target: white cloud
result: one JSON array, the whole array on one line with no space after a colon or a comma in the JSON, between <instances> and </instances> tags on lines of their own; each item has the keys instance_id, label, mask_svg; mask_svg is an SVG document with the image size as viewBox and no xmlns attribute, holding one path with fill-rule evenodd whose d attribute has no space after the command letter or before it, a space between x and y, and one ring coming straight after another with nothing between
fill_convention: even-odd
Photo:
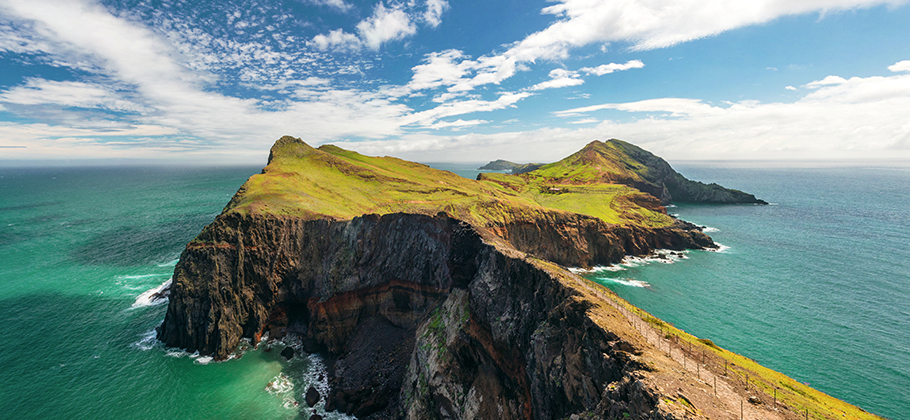
<instances>
[{"instance_id":1,"label":"white cloud","mask_svg":"<svg viewBox=\"0 0 910 420\"><path fill-rule=\"evenodd\" d=\"M67 107L102 108L117 111L142 111L146 108L138 104L125 100L115 93L103 86L71 81L61 82L35 78L28 78L25 84L0 93L0 101L10 103L22 105L38 105L53 104Z\"/></svg>"},{"instance_id":2,"label":"white cloud","mask_svg":"<svg viewBox=\"0 0 910 420\"><path fill-rule=\"evenodd\" d=\"M554 69L549 74L550 80L539 83L528 89L533 91L554 88L558 88L581 85L585 82L580 77L577 72L565 70L566 69Z\"/></svg>"},{"instance_id":3,"label":"white cloud","mask_svg":"<svg viewBox=\"0 0 910 420\"><path fill-rule=\"evenodd\" d=\"M480 57L477 76L452 87L459 90L469 90L484 84L497 84L514 75L519 63L535 62L539 60L558 60L568 58L571 49L593 44L607 44L613 42L630 43L632 50L648 50L668 47L681 43L715 35L732 29L769 22L784 16L817 12L821 14L887 5L893 6L903 4L910 0L804 0L798 1L756 0L745 3L720 0L556 0L557 4L543 8L542 13L555 15L558 20L546 28L524 38L499 55Z\"/></svg>"},{"instance_id":4,"label":"white cloud","mask_svg":"<svg viewBox=\"0 0 910 420\"><path fill-rule=\"evenodd\" d=\"M898 62L893 65L889 66L888 69L889 70L893 72L905 72L910 71L910 60L905 60Z\"/></svg>"},{"instance_id":5,"label":"white cloud","mask_svg":"<svg viewBox=\"0 0 910 420\"><path fill-rule=\"evenodd\" d=\"M307 45L315 47L322 51L331 50L341 52L351 52L360 50L364 46L377 52L385 42L400 40L416 33L417 29L410 16L399 3L388 8L381 2L374 7L373 14L356 25L357 35L346 32L342 29L334 29L327 34L320 34L307 41Z\"/></svg>"},{"instance_id":6,"label":"white cloud","mask_svg":"<svg viewBox=\"0 0 910 420\"><path fill-rule=\"evenodd\" d=\"M797 88L792 86L786 86L785 88L786 90L795 91L797 90Z\"/></svg>"},{"instance_id":7,"label":"white cloud","mask_svg":"<svg viewBox=\"0 0 910 420\"><path fill-rule=\"evenodd\" d=\"M350 10L353 6L343 0L306 0L307 3L310 3L315 5L322 6L332 7L344 12Z\"/></svg>"},{"instance_id":8,"label":"white cloud","mask_svg":"<svg viewBox=\"0 0 910 420\"><path fill-rule=\"evenodd\" d=\"M487 101L476 99L445 103L429 110L414 113L403 117L402 120L405 125L414 124L418 124L426 126L430 126L436 121L443 118L477 112L487 112L506 108L512 106L519 101L532 95L530 92L521 92L517 93L503 93L496 101Z\"/></svg>"},{"instance_id":9,"label":"white cloud","mask_svg":"<svg viewBox=\"0 0 910 420\"><path fill-rule=\"evenodd\" d=\"M618 103L604 104L577 108L561 111L554 112L554 116L569 117L605 109L612 109L629 112L640 112L663 113L668 114L668 116L677 117L685 115L709 115L715 113L723 108L717 108L703 103L699 100L682 98L660 98L627 103Z\"/></svg>"},{"instance_id":10,"label":"white cloud","mask_svg":"<svg viewBox=\"0 0 910 420\"><path fill-rule=\"evenodd\" d=\"M903 151L905 157L910 156L910 122L904 110L910 109L910 73L888 77L844 78L829 76L826 83L815 83L815 90L794 103L761 103L753 101L737 102L725 108L710 105L696 99L663 98L629 103L606 104L557 112L558 116L571 116L609 109L631 112L649 112L661 114L626 122L607 121L598 126L598 130L608 136L631 139L637 143L654 145L651 150L679 158L727 158L734 156L756 158L774 158L811 155L815 157L846 158L868 156L892 156Z\"/></svg>"},{"instance_id":11,"label":"white cloud","mask_svg":"<svg viewBox=\"0 0 910 420\"><path fill-rule=\"evenodd\" d=\"M423 63L412 68L413 75L411 80L406 87L411 90L422 90L451 85L457 82L470 71L473 62L469 60L465 60L465 56L460 50L448 50L438 53L434 52L427 55Z\"/></svg>"},{"instance_id":12,"label":"white cloud","mask_svg":"<svg viewBox=\"0 0 910 420\"><path fill-rule=\"evenodd\" d=\"M618 0L606 2L598 0L559 0L558 4L543 9L544 13L552 14L562 19L549 27L528 37L515 47L517 55L526 55L541 58L565 56L568 48L595 43L616 41L631 42L635 51L662 48L713 35L736 28L768 22L783 16L803 14L813 12L826 13L885 5L904 4L906 0L805 0L793 2L769 0L756 0L745 3L722 0Z\"/></svg>"},{"instance_id":13,"label":"white cloud","mask_svg":"<svg viewBox=\"0 0 910 420\"><path fill-rule=\"evenodd\" d=\"M625 70L644 67L644 63L639 60L631 60L623 64L611 63L598 66L593 68L587 67L580 69L580 71L590 75L591 74L599 76L615 72L616 71L623 71Z\"/></svg>"},{"instance_id":14,"label":"white cloud","mask_svg":"<svg viewBox=\"0 0 910 420\"><path fill-rule=\"evenodd\" d=\"M440 121L436 123L432 124L426 127L435 130L444 129L452 129L457 130L462 128L484 124L488 123L491 121L481 120L464 120L458 119L458 120L449 122L447 121Z\"/></svg>"},{"instance_id":15,"label":"white cloud","mask_svg":"<svg viewBox=\"0 0 910 420\"><path fill-rule=\"evenodd\" d=\"M569 122L572 124L589 124L599 122L601 121L595 118L586 118L579 120Z\"/></svg>"},{"instance_id":16,"label":"white cloud","mask_svg":"<svg viewBox=\"0 0 910 420\"><path fill-rule=\"evenodd\" d=\"M910 120L905 113L910 107L910 74L899 74L888 77L852 77L837 83L820 85L794 103L745 101L728 103L724 106L715 106L698 99L682 98L659 98L634 102L605 104L562 111L554 114L565 117L587 114L606 109L636 113L644 112L652 114L626 121L604 120L594 127L570 128L545 128L536 130L450 136L438 136L407 134L396 140L340 144L367 153L396 155L400 157L433 161L460 159L478 161L502 158L520 161L550 161L574 152L593 139L623 138L670 160L687 159L849 159L864 158L910 158ZM597 119L590 117L571 122L579 124L596 123Z\"/></svg>"},{"instance_id":17,"label":"white cloud","mask_svg":"<svg viewBox=\"0 0 910 420\"><path fill-rule=\"evenodd\" d=\"M367 47L377 51L383 43L390 41L398 40L415 33L417 29L406 12L399 7L395 6L388 8L383 5L383 3L379 3L374 9L373 15L360 23L356 26L362 41Z\"/></svg>"},{"instance_id":18,"label":"white cloud","mask_svg":"<svg viewBox=\"0 0 910 420\"><path fill-rule=\"evenodd\" d=\"M441 14L450 7L446 0L427 0L427 8L423 15L423 19L429 26L436 27L441 23Z\"/></svg>"},{"instance_id":19,"label":"white cloud","mask_svg":"<svg viewBox=\"0 0 910 420\"><path fill-rule=\"evenodd\" d=\"M360 50L362 45L361 41L356 35L347 33L340 29L330 31L328 35L318 34L311 40L306 43L315 47L322 51L325 51L330 49L338 51L355 51Z\"/></svg>"},{"instance_id":20,"label":"white cloud","mask_svg":"<svg viewBox=\"0 0 910 420\"><path fill-rule=\"evenodd\" d=\"M814 89L825 86L841 84L846 82L846 79L838 76L830 75L821 80L811 82L803 86L812 89Z\"/></svg>"}]
</instances>

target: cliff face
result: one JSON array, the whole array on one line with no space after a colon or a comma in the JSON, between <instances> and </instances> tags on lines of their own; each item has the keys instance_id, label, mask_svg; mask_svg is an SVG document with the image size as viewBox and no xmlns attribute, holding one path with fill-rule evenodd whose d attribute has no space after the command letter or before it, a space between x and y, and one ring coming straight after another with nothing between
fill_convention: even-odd
<instances>
[{"instance_id":1,"label":"cliff face","mask_svg":"<svg viewBox=\"0 0 910 420\"><path fill-rule=\"evenodd\" d=\"M409 214L368 215L344 221L230 213L220 216L186 247L176 268L167 314L157 336L166 344L226 359L244 337L257 342L264 333L280 337L289 330L303 337L307 351L322 351L331 357L329 408L373 418L559 418L573 413L620 405L651 413L658 403L651 390L605 395L606 384L634 385L634 372L642 367L635 362L634 347L590 321L583 304L573 300L573 292L522 250L571 265L613 263L627 253L648 252L653 246L681 248L708 239L702 233L678 228L655 234L613 227L593 218L541 221L535 230L529 223L497 227L521 252L499 238L445 215L430 216Z\"/></svg>"}]
</instances>

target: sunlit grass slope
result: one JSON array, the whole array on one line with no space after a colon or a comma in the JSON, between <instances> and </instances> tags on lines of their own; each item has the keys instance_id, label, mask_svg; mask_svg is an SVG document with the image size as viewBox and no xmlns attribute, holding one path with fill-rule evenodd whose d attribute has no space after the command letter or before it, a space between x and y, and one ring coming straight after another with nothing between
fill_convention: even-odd
<instances>
[{"instance_id":1,"label":"sunlit grass slope","mask_svg":"<svg viewBox=\"0 0 910 420\"><path fill-rule=\"evenodd\" d=\"M477 226L490 226L505 223L523 217L532 217L549 212L573 212L600 218L610 223L633 224L652 227L669 225L674 222L646 194L627 186L599 184L573 185L571 189L561 188L542 177L526 178L497 174L495 179L470 180L446 171L436 170L425 165L390 157L370 157L329 145L314 148L297 139L287 136L276 142L271 151L269 163L261 174L253 176L245 183L227 206L224 212L288 215L305 218L329 218L348 219L365 214L382 214L403 212L433 215L443 211Z\"/></svg>"}]
</instances>

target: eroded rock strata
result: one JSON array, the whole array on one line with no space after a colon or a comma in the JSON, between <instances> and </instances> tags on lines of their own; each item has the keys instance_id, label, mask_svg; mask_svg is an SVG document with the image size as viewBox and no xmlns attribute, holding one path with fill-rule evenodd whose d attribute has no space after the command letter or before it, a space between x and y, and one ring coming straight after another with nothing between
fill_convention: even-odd
<instances>
[{"instance_id":1,"label":"eroded rock strata","mask_svg":"<svg viewBox=\"0 0 910 420\"><path fill-rule=\"evenodd\" d=\"M588 307L542 260L569 266L588 266L618 262L626 254L645 254L656 248L680 249L714 246L710 239L693 226L684 224L653 230L615 226L587 216L553 215L561 220L520 221L479 229L441 213L436 216L409 214L366 215L349 220L303 219L288 216L224 213L210 225L185 249L176 268L167 314L157 336L168 345L226 359L244 337L256 342L267 332L275 338L290 329L303 338L307 352L322 352L329 357L331 392L325 396L327 409L356 414L359 418L454 418L549 419L587 412L611 417L627 413L633 418L671 418L659 409L656 392L638 378L644 366L636 360L637 347L595 323L588 315Z\"/></svg>"}]
</instances>

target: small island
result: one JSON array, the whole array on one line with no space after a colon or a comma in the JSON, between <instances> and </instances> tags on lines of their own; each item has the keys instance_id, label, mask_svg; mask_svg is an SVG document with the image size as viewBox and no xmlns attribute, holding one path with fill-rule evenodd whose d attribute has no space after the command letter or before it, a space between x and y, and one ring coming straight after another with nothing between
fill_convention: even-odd
<instances>
[{"instance_id":1,"label":"small island","mask_svg":"<svg viewBox=\"0 0 910 420\"><path fill-rule=\"evenodd\" d=\"M243 185L216 219L188 244L176 266L165 319L157 334L165 344L224 360L237 353L240 342L294 336L299 350L326 356L330 389L325 398L326 410L350 413L362 419L496 418L501 419L625 418L640 419L707 419L740 409L767 419L801 418L803 408L833 407L852 415L860 410L680 330L628 304L607 289L576 275L573 270L618 263L627 255L650 255L657 250L711 249L717 246L699 227L668 215L665 206L672 201L736 204L765 204L750 194L685 179L660 158L620 140L594 141L567 158L520 174L481 173L476 181L398 158L366 156L330 145L315 148L287 135L273 145L267 166ZM723 391L712 397L712 386Z\"/></svg>"},{"instance_id":2,"label":"small island","mask_svg":"<svg viewBox=\"0 0 910 420\"><path fill-rule=\"evenodd\" d=\"M519 174L529 172L535 170L544 164L535 163L521 164L499 159L499 160L492 161L477 169L481 170L498 171L504 171L513 174Z\"/></svg>"}]
</instances>

